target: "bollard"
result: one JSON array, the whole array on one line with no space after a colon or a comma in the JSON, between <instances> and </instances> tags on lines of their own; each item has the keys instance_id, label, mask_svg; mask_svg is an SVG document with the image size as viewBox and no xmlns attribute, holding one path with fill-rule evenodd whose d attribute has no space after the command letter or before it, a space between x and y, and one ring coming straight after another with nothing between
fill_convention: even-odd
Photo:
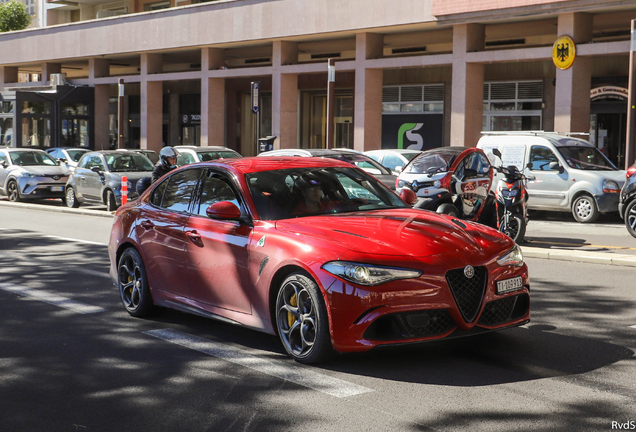
<instances>
[{"instance_id":1,"label":"bollard","mask_svg":"<svg viewBox=\"0 0 636 432\"><path fill-rule=\"evenodd\" d=\"M121 204L122 206L126 204L127 202L128 191L127 184L127 176L123 176L122 178L121 191Z\"/></svg>"}]
</instances>

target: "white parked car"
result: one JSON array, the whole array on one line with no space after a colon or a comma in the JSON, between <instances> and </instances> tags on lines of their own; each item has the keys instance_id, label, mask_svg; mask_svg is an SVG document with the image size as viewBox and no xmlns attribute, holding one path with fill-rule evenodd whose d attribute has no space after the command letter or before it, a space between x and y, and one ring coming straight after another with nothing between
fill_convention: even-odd
<instances>
[{"instance_id":1,"label":"white parked car","mask_svg":"<svg viewBox=\"0 0 636 432\"><path fill-rule=\"evenodd\" d=\"M176 164L180 166L198 162L215 160L217 159L238 158L242 157L239 153L232 149L221 146L207 146L203 147L197 146L173 146L179 153Z\"/></svg>"},{"instance_id":2,"label":"white parked car","mask_svg":"<svg viewBox=\"0 0 636 432\"><path fill-rule=\"evenodd\" d=\"M422 152L418 150L406 149L384 149L380 150L373 150L365 152L365 154L378 162L387 168L398 173L402 171L405 165L409 163L416 156Z\"/></svg>"}]
</instances>

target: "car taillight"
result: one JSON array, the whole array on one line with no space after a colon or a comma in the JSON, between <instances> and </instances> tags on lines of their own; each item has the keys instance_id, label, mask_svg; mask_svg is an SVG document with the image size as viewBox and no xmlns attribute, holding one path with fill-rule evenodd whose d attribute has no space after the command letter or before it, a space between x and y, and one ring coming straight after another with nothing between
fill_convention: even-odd
<instances>
[{"instance_id":1,"label":"car taillight","mask_svg":"<svg viewBox=\"0 0 636 432\"><path fill-rule=\"evenodd\" d=\"M635 165L628 167L626 174L626 178L630 178L632 176L636 173L636 165Z\"/></svg>"}]
</instances>

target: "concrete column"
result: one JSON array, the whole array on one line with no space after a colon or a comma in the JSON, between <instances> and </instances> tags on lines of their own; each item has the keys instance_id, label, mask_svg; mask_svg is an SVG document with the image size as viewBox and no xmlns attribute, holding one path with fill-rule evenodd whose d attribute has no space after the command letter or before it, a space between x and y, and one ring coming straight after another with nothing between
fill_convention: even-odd
<instances>
[{"instance_id":1,"label":"concrete column","mask_svg":"<svg viewBox=\"0 0 636 432\"><path fill-rule=\"evenodd\" d=\"M95 139L94 146L94 150L109 150L109 116L109 107L110 85L106 84L94 85L94 135Z\"/></svg>"},{"instance_id":2,"label":"concrete column","mask_svg":"<svg viewBox=\"0 0 636 432\"><path fill-rule=\"evenodd\" d=\"M274 149L285 148L298 148L298 74L284 74L282 71L282 66L294 64L298 63L298 48L297 43L285 41L275 41L273 44L273 64L272 87L272 135L277 137L274 143Z\"/></svg>"},{"instance_id":3,"label":"concrete column","mask_svg":"<svg viewBox=\"0 0 636 432\"><path fill-rule=\"evenodd\" d=\"M224 146L226 142L226 93L225 88L226 80L223 78L208 78L204 72L201 84L201 146ZM201 53L202 59L201 63L203 71L213 70L221 68L225 63L224 49L204 48Z\"/></svg>"},{"instance_id":4,"label":"concrete column","mask_svg":"<svg viewBox=\"0 0 636 432\"><path fill-rule=\"evenodd\" d=\"M170 121L169 126L169 140L166 144L171 146L180 145L179 139L181 131L180 130L181 126L179 116L179 93L171 93L169 99L169 117Z\"/></svg>"},{"instance_id":5,"label":"concrete column","mask_svg":"<svg viewBox=\"0 0 636 432\"><path fill-rule=\"evenodd\" d=\"M4 90L6 84L14 83L18 83L18 67L0 66L0 90Z\"/></svg>"},{"instance_id":6,"label":"concrete column","mask_svg":"<svg viewBox=\"0 0 636 432\"><path fill-rule=\"evenodd\" d=\"M109 64L110 64L108 60L104 59L94 58L90 58L89 61L89 79L92 79L104 77L108 77L110 74Z\"/></svg>"},{"instance_id":7,"label":"concrete column","mask_svg":"<svg viewBox=\"0 0 636 432\"><path fill-rule=\"evenodd\" d=\"M582 57L577 55L571 67L565 70L557 69L556 74L555 105L554 131L563 133L574 132L590 132L590 99L592 64L591 58ZM558 35L569 35L577 45L588 42L592 40L593 20L591 14L581 13L568 13L559 15L558 22Z\"/></svg>"},{"instance_id":8,"label":"concrete column","mask_svg":"<svg viewBox=\"0 0 636 432\"><path fill-rule=\"evenodd\" d=\"M466 54L470 52L483 51L485 44L485 26L480 24L463 24L453 26L453 51L451 113L450 146L475 146L479 140L483 122L483 100L484 64L467 63Z\"/></svg>"},{"instance_id":9,"label":"concrete column","mask_svg":"<svg viewBox=\"0 0 636 432\"><path fill-rule=\"evenodd\" d=\"M140 98L141 114L140 148L154 150L159 153L163 145L162 139L163 115L163 82L159 81L148 81L148 75L162 72L162 58L161 54L141 54L141 94Z\"/></svg>"},{"instance_id":10,"label":"concrete column","mask_svg":"<svg viewBox=\"0 0 636 432\"><path fill-rule=\"evenodd\" d=\"M367 33L356 34L355 86L354 101L354 149L360 151L376 150L381 148L382 128L382 103L383 69L366 69L366 60L382 57L383 47L383 35Z\"/></svg>"},{"instance_id":11,"label":"concrete column","mask_svg":"<svg viewBox=\"0 0 636 432\"><path fill-rule=\"evenodd\" d=\"M49 83L50 79L50 75L53 74L61 73L61 64L59 63L44 63L42 66L42 76L41 80L45 85Z\"/></svg>"}]
</instances>

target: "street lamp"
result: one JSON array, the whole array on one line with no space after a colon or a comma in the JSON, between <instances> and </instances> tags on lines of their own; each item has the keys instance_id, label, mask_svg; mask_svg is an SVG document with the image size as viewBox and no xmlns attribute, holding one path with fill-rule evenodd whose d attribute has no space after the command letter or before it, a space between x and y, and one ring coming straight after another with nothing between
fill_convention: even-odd
<instances>
[{"instance_id":1,"label":"street lamp","mask_svg":"<svg viewBox=\"0 0 636 432\"><path fill-rule=\"evenodd\" d=\"M125 91L124 80L120 78L118 84L118 129L117 148L120 149L124 148L123 140L124 130L124 99Z\"/></svg>"},{"instance_id":2,"label":"street lamp","mask_svg":"<svg viewBox=\"0 0 636 432\"><path fill-rule=\"evenodd\" d=\"M332 58L328 60L328 76L327 99L327 124L326 133L327 137L326 142L326 148L330 149L334 147L334 133L335 101L335 59Z\"/></svg>"}]
</instances>

